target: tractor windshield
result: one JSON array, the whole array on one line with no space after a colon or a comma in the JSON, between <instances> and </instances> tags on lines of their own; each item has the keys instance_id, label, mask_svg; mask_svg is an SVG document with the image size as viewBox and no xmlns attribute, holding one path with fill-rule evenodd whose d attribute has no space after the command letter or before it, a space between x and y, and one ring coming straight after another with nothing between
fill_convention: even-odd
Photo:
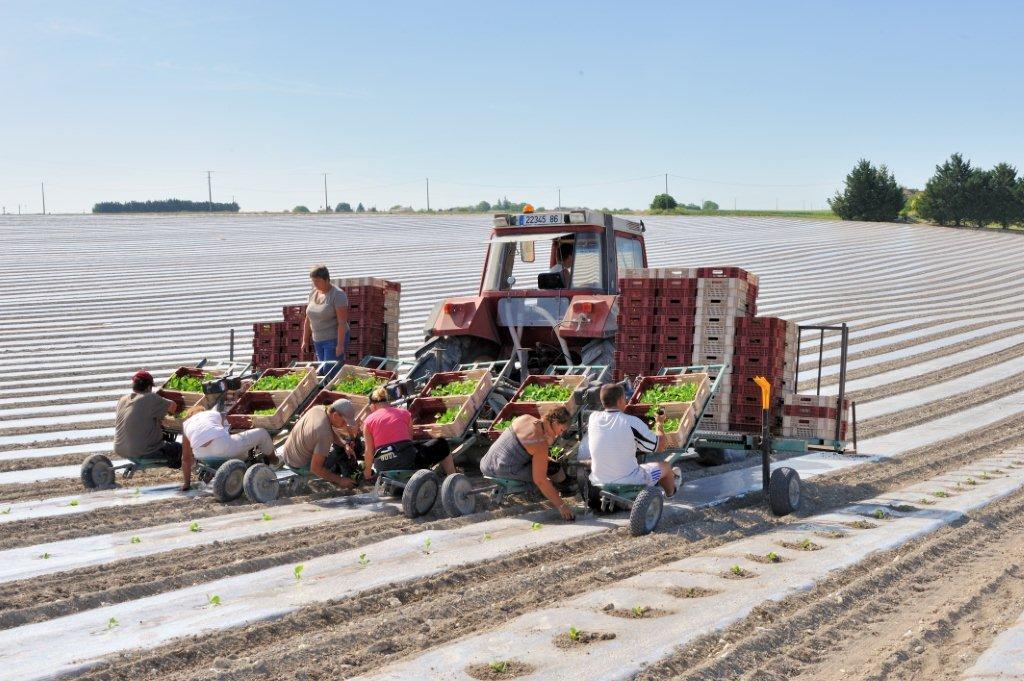
<instances>
[{"instance_id":1,"label":"tractor windshield","mask_svg":"<svg viewBox=\"0 0 1024 681\"><path fill-rule=\"evenodd\" d=\"M598 234L573 233L496 237L491 240L483 288L487 291L557 289L600 289L602 285L602 262L600 238Z\"/></svg>"}]
</instances>

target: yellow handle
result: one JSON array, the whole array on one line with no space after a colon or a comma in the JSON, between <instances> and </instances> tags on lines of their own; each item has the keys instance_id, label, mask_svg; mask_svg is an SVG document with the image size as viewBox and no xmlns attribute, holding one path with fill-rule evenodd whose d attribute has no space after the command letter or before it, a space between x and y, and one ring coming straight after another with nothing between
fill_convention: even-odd
<instances>
[{"instance_id":1,"label":"yellow handle","mask_svg":"<svg viewBox=\"0 0 1024 681\"><path fill-rule=\"evenodd\" d=\"M771 387L769 382L764 376L757 376L753 380L761 389L762 409L767 411L770 407Z\"/></svg>"}]
</instances>

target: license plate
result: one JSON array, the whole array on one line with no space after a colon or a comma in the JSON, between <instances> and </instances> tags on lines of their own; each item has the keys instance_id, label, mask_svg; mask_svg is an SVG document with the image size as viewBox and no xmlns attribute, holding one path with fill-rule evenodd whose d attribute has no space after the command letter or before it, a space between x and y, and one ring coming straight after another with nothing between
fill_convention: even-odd
<instances>
[{"instance_id":1,"label":"license plate","mask_svg":"<svg viewBox=\"0 0 1024 681\"><path fill-rule=\"evenodd\" d=\"M561 214L519 214L517 224L521 226L546 225L551 224L563 224L563 218Z\"/></svg>"}]
</instances>

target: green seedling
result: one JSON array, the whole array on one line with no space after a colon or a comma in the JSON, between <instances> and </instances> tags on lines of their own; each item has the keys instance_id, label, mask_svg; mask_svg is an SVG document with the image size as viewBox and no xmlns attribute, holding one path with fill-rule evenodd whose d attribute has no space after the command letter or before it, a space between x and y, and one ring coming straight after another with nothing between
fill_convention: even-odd
<instances>
[{"instance_id":1,"label":"green seedling","mask_svg":"<svg viewBox=\"0 0 1024 681\"><path fill-rule=\"evenodd\" d=\"M331 387L331 391L349 394L367 396L375 389L385 383L384 379L373 377L352 377L344 380Z\"/></svg>"},{"instance_id":2,"label":"green seedling","mask_svg":"<svg viewBox=\"0 0 1024 681\"><path fill-rule=\"evenodd\" d=\"M269 513L265 512L262 515L262 520L265 521L269 521L273 518L272 517Z\"/></svg>"},{"instance_id":3,"label":"green seedling","mask_svg":"<svg viewBox=\"0 0 1024 681\"><path fill-rule=\"evenodd\" d=\"M973 486L978 484L976 480L972 478L968 478L966 482L969 485Z\"/></svg>"},{"instance_id":4,"label":"green seedling","mask_svg":"<svg viewBox=\"0 0 1024 681\"><path fill-rule=\"evenodd\" d=\"M569 639L573 642L579 642L582 632L574 626L570 626L568 632Z\"/></svg>"},{"instance_id":5,"label":"green seedling","mask_svg":"<svg viewBox=\"0 0 1024 681\"><path fill-rule=\"evenodd\" d=\"M697 383L683 383L679 384L657 384L645 390L641 396L640 402L654 406L669 402L680 403L693 402L697 395L698 387Z\"/></svg>"},{"instance_id":6,"label":"green seedling","mask_svg":"<svg viewBox=\"0 0 1024 681\"><path fill-rule=\"evenodd\" d=\"M359 557L359 562L360 566L365 567L370 563L370 560L365 553L361 553Z\"/></svg>"},{"instance_id":7,"label":"green seedling","mask_svg":"<svg viewBox=\"0 0 1024 681\"><path fill-rule=\"evenodd\" d=\"M635 606L630 610L635 617L640 618L644 616L648 609L646 606Z\"/></svg>"},{"instance_id":8,"label":"green seedling","mask_svg":"<svg viewBox=\"0 0 1024 681\"><path fill-rule=\"evenodd\" d=\"M52 555L47 552L44 552L41 557L43 559L49 559L51 556Z\"/></svg>"},{"instance_id":9,"label":"green seedling","mask_svg":"<svg viewBox=\"0 0 1024 681\"><path fill-rule=\"evenodd\" d=\"M552 445L549 449L549 458L553 459L557 459L564 451L566 447L559 445Z\"/></svg>"},{"instance_id":10,"label":"green seedling","mask_svg":"<svg viewBox=\"0 0 1024 681\"><path fill-rule=\"evenodd\" d=\"M513 419L504 419L493 424L492 428L496 431L502 431L508 428L512 424Z\"/></svg>"},{"instance_id":11,"label":"green seedling","mask_svg":"<svg viewBox=\"0 0 1024 681\"><path fill-rule=\"evenodd\" d=\"M813 546L813 542L808 538L804 538L800 543L800 548L805 551L810 550Z\"/></svg>"},{"instance_id":12,"label":"green seedling","mask_svg":"<svg viewBox=\"0 0 1024 681\"><path fill-rule=\"evenodd\" d=\"M12 509L11 507L7 507L2 511L0 511L0 514L5 515L7 515L11 513Z\"/></svg>"},{"instance_id":13,"label":"green seedling","mask_svg":"<svg viewBox=\"0 0 1024 681\"><path fill-rule=\"evenodd\" d=\"M990 480L991 476L987 473L981 473L979 477L983 480Z\"/></svg>"},{"instance_id":14,"label":"green seedling","mask_svg":"<svg viewBox=\"0 0 1024 681\"><path fill-rule=\"evenodd\" d=\"M461 407L450 407L436 417L436 423L440 425L448 424L454 422L461 410Z\"/></svg>"},{"instance_id":15,"label":"green seedling","mask_svg":"<svg viewBox=\"0 0 1024 681\"><path fill-rule=\"evenodd\" d=\"M493 539L492 535L490 533L486 533L482 536L484 541L488 541Z\"/></svg>"},{"instance_id":16,"label":"green seedling","mask_svg":"<svg viewBox=\"0 0 1024 681\"><path fill-rule=\"evenodd\" d=\"M212 380L215 378L213 374L205 373L202 378L187 375L177 376L172 376L165 385L165 389L174 391L183 392L202 393L202 382Z\"/></svg>"},{"instance_id":17,"label":"green seedling","mask_svg":"<svg viewBox=\"0 0 1024 681\"><path fill-rule=\"evenodd\" d=\"M736 576L741 576L744 574L744 570L738 565L735 565L730 568L731 573Z\"/></svg>"},{"instance_id":18,"label":"green seedling","mask_svg":"<svg viewBox=\"0 0 1024 681\"><path fill-rule=\"evenodd\" d=\"M193 521L189 526L189 531L194 532L200 532L201 530L200 524L196 521Z\"/></svg>"},{"instance_id":19,"label":"green seedling","mask_svg":"<svg viewBox=\"0 0 1024 681\"><path fill-rule=\"evenodd\" d=\"M209 605L214 606L221 606L221 597L215 594L208 596L208 601Z\"/></svg>"},{"instance_id":20,"label":"green seedling","mask_svg":"<svg viewBox=\"0 0 1024 681\"><path fill-rule=\"evenodd\" d=\"M488 664L489 669L496 673L503 674L507 671L508 667L508 663L505 661L493 661Z\"/></svg>"},{"instance_id":21,"label":"green seedling","mask_svg":"<svg viewBox=\"0 0 1024 681\"><path fill-rule=\"evenodd\" d=\"M932 492L933 496L940 498L946 498L950 496L951 495L947 492L942 490L937 490L939 491Z\"/></svg>"},{"instance_id":22,"label":"green seedling","mask_svg":"<svg viewBox=\"0 0 1024 681\"><path fill-rule=\"evenodd\" d=\"M256 409L252 413L253 416L262 416L260 417L269 416L273 416L277 411L277 407L273 407L269 408Z\"/></svg>"},{"instance_id":23,"label":"green seedling","mask_svg":"<svg viewBox=\"0 0 1024 681\"><path fill-rule=\"evenodd\" d=\"M432 541L429 537L425 539L423 552L427 554L431 553L430 552L430 548L432 544Z\"/></svg>"},{"instance_id":24,"label":"green seedling","mask_svg":"<svg viewBox=\"0 0 1024 681\"><path fill-rule=\"evenodd\" d=\"M133 496L137 497L141 495L141 488L137 487L134 489Z\"/></svg>"},{"instance_id":25,"label":"green seedling","mask_svg":"<svg viewBox=\"0 0 1024 681\"><path fill-rule=\"evenodd\" d=\"M429 391L429 396L436 397L453 396L470 395L474 393L476 389L476 381L472 379L464 379L466 380L456 381L440 386L436 386Z\"/></svg>"},{"instance_id":26,"label":"green seedling","mask_svg":"<svg viewBox=\"0 0 1024 681\"><path fill-rule=\"evenodd\" d=\"M302 371L286 373L281 376L266 376L262 377L255 382L251 388L254 391L289 391L294 390L305 377L306 373Z\"/></svg>"},{"instance_id":27,"label":"green seedling","mask_svg":"<svg viewBox=\"0 0 1024 681\"><path fill-rule=\"evenodd\" d=\"M566 386L555 384L531 384L524 387L519 399L522 402L566 402L572 397L572 389Z\"/></svg>"},{"instance_id":28,"label":"green seedling","mask_svg":"<svg viewBox=\"0 0 1024 681\"><path fill-rule=\"evenodd\" d=\"M886 518L887 515L885 511L881 509L876 509L872 514L875 518L880 520Z\"/></svg>"},{"instance_id":29,"label":"green seedling","mask_svg":"<svg viewBox=\"0 0 1024 681\"><path fill-rule=\"evenodd\" d=\"M130 543L133 544L139 544L142 542L141 541L140 537L136 536L132 536L130 539Z\"/></svg>"},{"instance_id":30,"label":"green seedling","mask_svg":"<svg viewBox=\"0 0 1024 681\"><path fill-rule=\"evenodd\" d=\"M117 619L113 617L110 617L107 623L107 629L110 630L114 628L115 627L119 626L119 623Z\"/></svg>"},{"instance_id":31,"label":"green seedling","mask_svg":"<svg viewBox=\"0 0 1024 681\"><path fill-rule=\"evenodd\" d=\"M768 562L773 563L781 562L781 557L777 553L773 551L766 554L766 558Z\"/></svg>"},{"instance_id":32,"label":"green seedling","mask_svg":"<svg viewBox=\"0 0 1024 681\"><path fill-rule=\"evenodd\" d=\"M79 505L80 501L78 499L74 499L69 502L69 506L74 507Z\"/></svg>"},{"instance_id":33,"label":"green seedling","mask_svg":"<svg viewBox=\"0 0 1024 681\"><path fill-rule=\"evenodd\" d=\"M188 410L184 409L174 414L171 418L178 420L184 420L187 418L187 414Z\"/></svg>"},{"instance_id":34,"label":"green seedling","mask_svg":"<svg viewBox=\"0 0 1024 681\"><path fill-rule=\"evenodd\" d=\"M539 530L542 528L542 524L538 522L533 522L531 526L531 529L537 531L535 530Z\"/></svg>"},{"instance_id":35,"label":"green seedling","mask_svg":"<svg viewBox=\"0 0 1024 681\"><path fill-rule=\"evenodd\" d=\"M294 566L293 571L294 577L296 581L299 581L304 570L304 564L299 564Z\"/></svg>"}]
</instances>

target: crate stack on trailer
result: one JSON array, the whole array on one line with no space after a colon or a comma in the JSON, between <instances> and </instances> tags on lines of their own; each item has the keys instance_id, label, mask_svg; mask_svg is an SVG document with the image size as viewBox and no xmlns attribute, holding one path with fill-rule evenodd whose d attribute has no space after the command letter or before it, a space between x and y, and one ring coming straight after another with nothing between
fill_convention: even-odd
<instances>
[{"instance_id":1,"label":"crate stack on trailer","mask_svg":"<svg viewBox=\"0 0 1024 681\"><path fill-rule=\"evenodd\" d=\"M351 364L357 363L366 355L396 357L398 353L399 312L401 287L399 283L377 278L366 278L335 279L335 285L345 291L349 301L348 317L350 329L350 340L345 361ZM260 369L285 366L294 361L314 361L315 357L312 351L302 352L301 345L306 305L286 305L282 309L283 321L256 322L253 326L253 365Z\"/></svg>"},{"instance_id":2,"label":"crate stack on trailer","mask_svg":"<svg viewBox=\"0 0 1024 681\"><path fill-rule=\"evenodd\" d=\"M752 432L759 431L762 419L760 389L752 379L759 375L766 376L772 388L771 425L776 431L781 427L785 397L795 391L796 356L798 325L775 317L757 317L758 276L739 267L700 267L696 268L653 268L624 270L621 278L616 348L616 378L654 375L663 367L694 365L726 365L728 374L706 410L699 426L702 430Z\"/></svg>"},{"instance_id":3,"label":"crate stack on trailer","mask_svg":"<svg viewBox=\"0 0 1024 681\"><path fill-rule=\"evenodd\" d=\"M847 440L849 436L850 404L849 399L844 399L838 437L836 437L836 421L838 402L838 396L787 394L782 408L781 427L781 436L809 440Z\"/></svg>"}]
</instances>

